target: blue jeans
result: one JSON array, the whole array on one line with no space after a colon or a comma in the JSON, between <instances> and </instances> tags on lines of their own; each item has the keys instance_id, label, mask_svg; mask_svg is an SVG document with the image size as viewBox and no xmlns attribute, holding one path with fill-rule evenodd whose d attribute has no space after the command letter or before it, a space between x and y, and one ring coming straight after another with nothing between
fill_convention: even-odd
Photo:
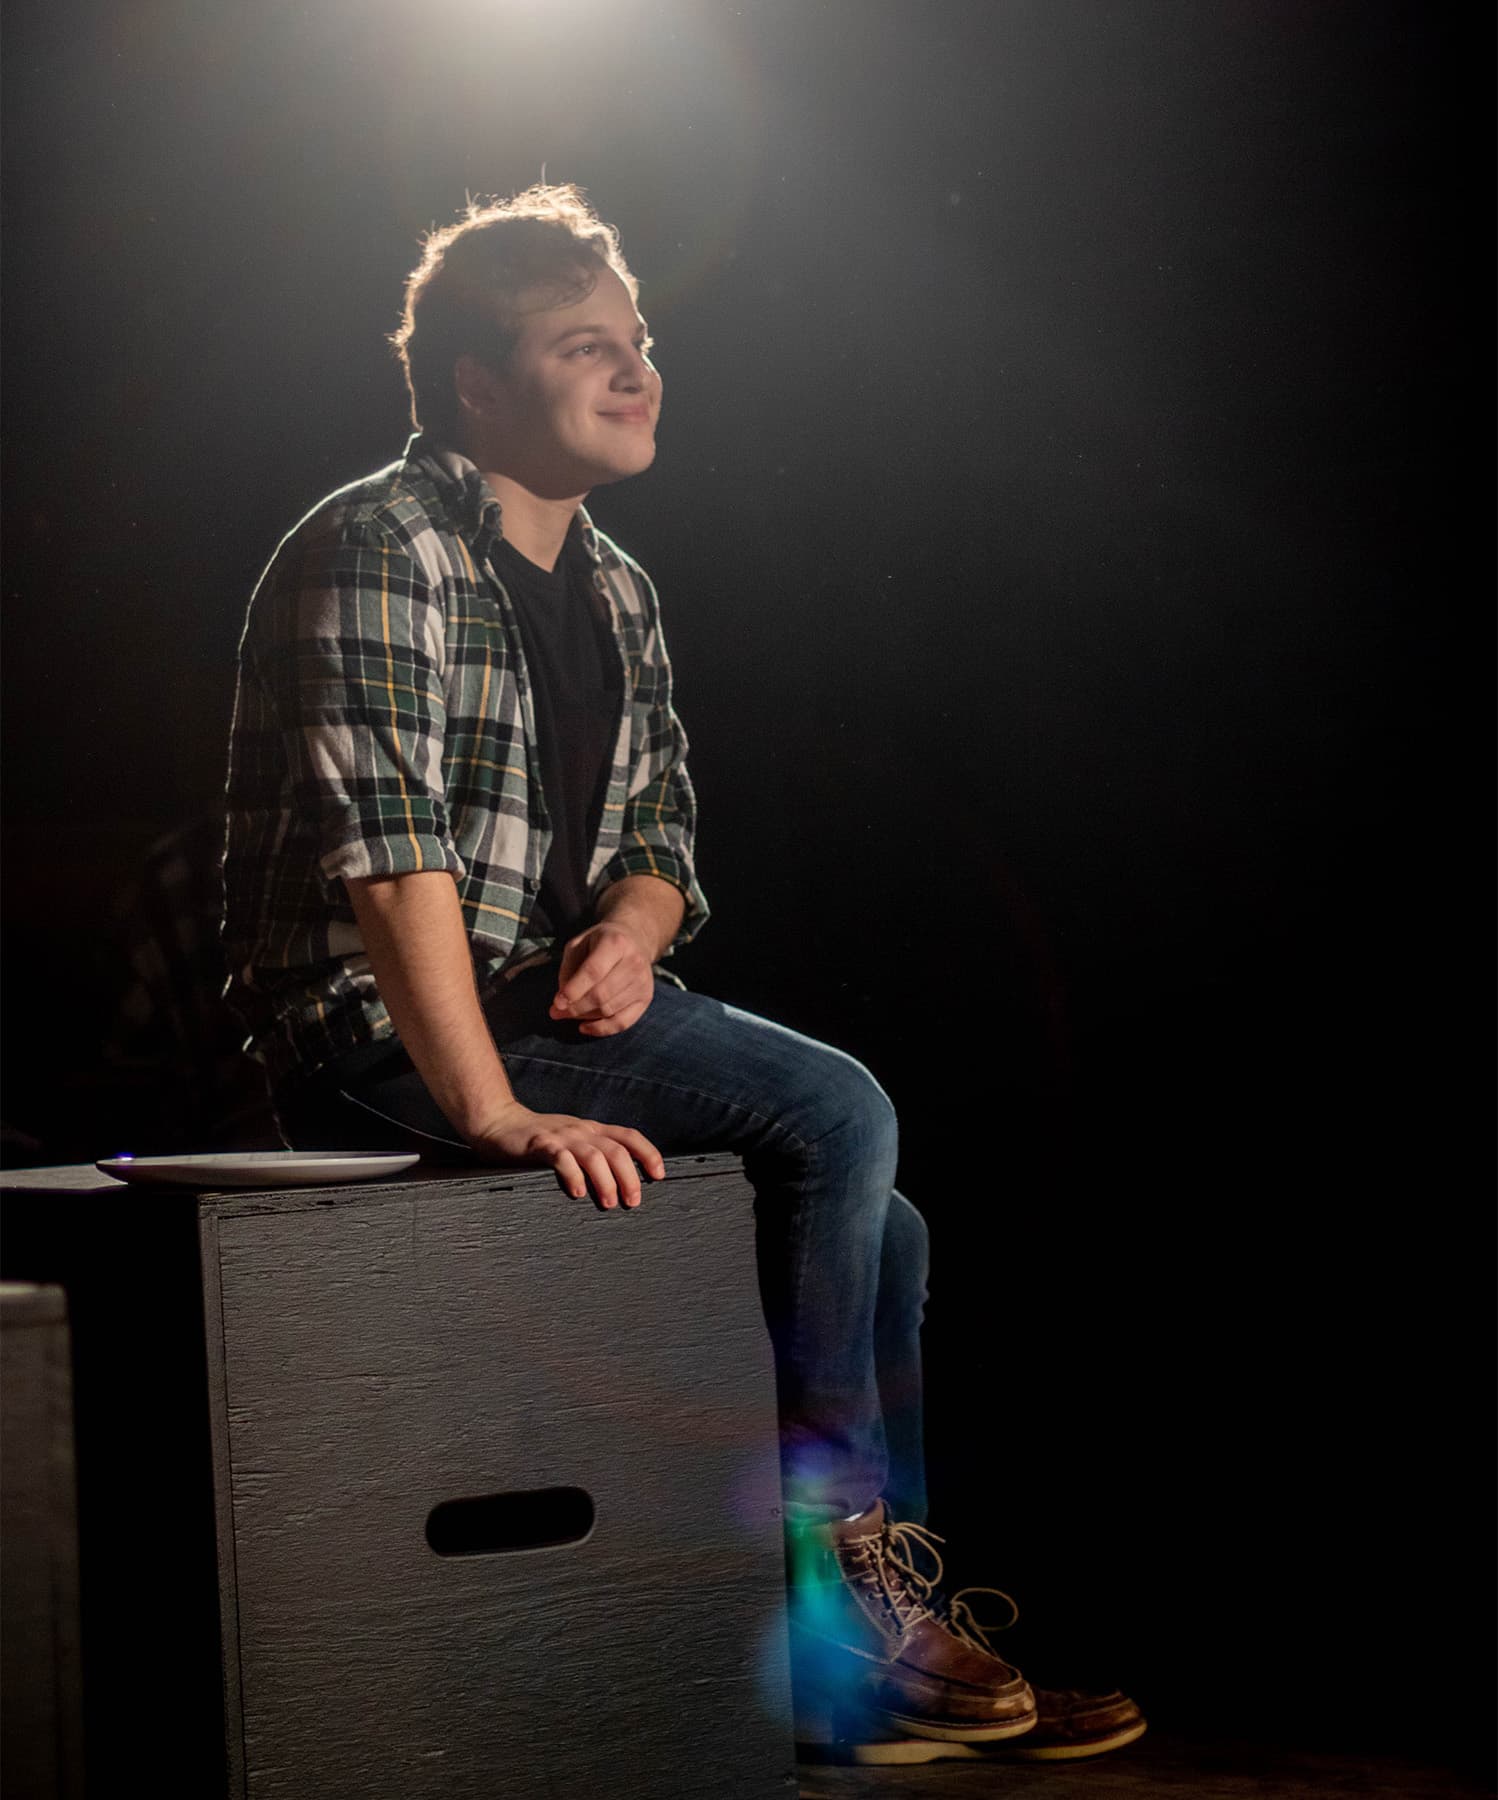
<instances>
[{"instance_id":1,"label":"blue jeans","mask_svg":"<svg viewBox=\"0 0 1498 1800\"><path fill-rule=\"evenodd\" d=\"M761 1018L658 981L652 1005L633 1028L616 1036L594 1040L546 1017L556 972L547 967L520 977L487 1009L516 1097L533 1110L593 1117L640 1129L665 1155L709 1150L738 1152L755 1193L757 1259L763 1307L775 1354L787 1520L818 1522L852 1515L884 1495L895 1518L923 1520L926 1513L919 1336L926 1296L927 1232L918 1211L894 1189L898 1134L892 1106L870 1074L850 1056ZM459 1158L465 1153L401 1049L387 1045L365 1051L277 1098L286 1134L296 1147L384 1147L436 1138Z\"/></svg>"}]
</instances>

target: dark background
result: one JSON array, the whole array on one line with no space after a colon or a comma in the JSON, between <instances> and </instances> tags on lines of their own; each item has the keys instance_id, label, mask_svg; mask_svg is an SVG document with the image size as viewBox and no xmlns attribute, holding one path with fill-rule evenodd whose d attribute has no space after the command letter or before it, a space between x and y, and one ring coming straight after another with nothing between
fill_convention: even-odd
<instances>
[{"instance_id":1,"label":"dark background","mask_svg":"<svg viewBox=\"0 0 1498 1800\"><path fill-rule=\"evenodd\" d=\"M930 1344L934 1506L959 1576L1018 1590L1026 1672L1125 1680L1160 1724L1480 1756L1490 1738L1490 1398L1491 1102L1491 486L1482 395L1489 393L1489 35L1428 4L887 0L433 0L224 5L12 6L5 43L6 1120L52 1161L122 1149L98 1055L114 1002L110 910L150 841L216 803L243 605L276 540L321 493L395 456L407 428L388 332L419 235L476 194L572 178L621 229L658 342L667 400L656 468L592 504L661 588L704 816L699 856L717 917L680 965L690 983L836 1042L865 1059L901 1106L905 1186L934 1225Z\"/></svg>"}]
</instances>

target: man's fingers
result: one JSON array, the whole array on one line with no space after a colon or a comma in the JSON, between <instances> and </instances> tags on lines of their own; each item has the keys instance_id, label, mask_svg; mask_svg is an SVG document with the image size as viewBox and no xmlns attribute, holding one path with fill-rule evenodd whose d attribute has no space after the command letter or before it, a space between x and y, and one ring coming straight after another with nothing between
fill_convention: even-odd
<instances>
[{"instance_id":1,"label":"man's fingers","mask_svg":"<svg viewBox=\"0 0 1498 1800\"><path fill-rule=\"evenodd\" d=\"M643 1012L652 994L638 982L619 980L602 985L569 1004L559 998L552 1011L575 1021L617 1018L627 1011L632 1012L631 1022Z\"/></svg>"},{"instance_id":2,"label":"man's fingers","mask_svg":"<svg viewBox=\"0 0 1498 1800\"><path fill-rule=\"evenodd\" d=\"M561 974L552 1004L552 1011L568 1012L586 995L590 993L595 981L603 971L594 968L592 954L585 954L569 969L567 959L563 962Z\"/></svg>"},{"instance_id":3,"label":"man's fingers","mask_svg":"<svg viewBox=\"0 0 1498 1800\"><path fill-rule=\"evenodd\" d=\"M616 968L596 983L588 993L573 1001L574 1013L586 1012L598 1016L605 1016L618 1011L636 997L639 984L627 971Z\"/></svg>"},{"instance_id":4,"label":"man's fingers","mask_svg":"<svg viewBox=\"0 0 1498 1800\"><path fill-rule=\"evenodd\" d=\"M616 977L599 986L583 1000L574 1004L571 1017L600 1019L617 1017L632 1009L638 1017L651 995L642 982Z\"/></svg>"},{"instance_id":5,"label":"man's fingers","mask_svg":"<svg viewBox=\"0 0 1498 1800\"><path fill-rule=\"evenodd\" d=\"M559 984L555 1004L566 1010L579 1011L627 954L627 946L616 939L605 938L592 946L577 967L569 972L564 962L562 979Z\"/></svg>"},{"instance_id":6,"label":"man's fingers","mask_svg":"<svg viewBox=\"0 0 1498 1800\"><path fill-rule=\"evenodd\" d=\"M636 1165L636 1157L656 1180L664 1176L664 1164L657 1151L641 1134L629 1128L597 1126L598 1135L592 1144L577 1148L574 1155L584 1171L598 1201L604 1209L613 1209L620 1201L627 1208L638 1207L641 1199L640 1175Z\"/></svg>"},{"instance_id":7,"label":"man's fingers","mask_svg":"<svg viewBox=\"0 0 1498 1800\"><path fill-rule=\"evenodd\" d=\"M660 1152L642 1132L630 1127L609 1126L604 1128L610 1137L621 1146L655 1179L663 1179L665 1175L665 1164Z\"/></svg>"},{"instance_id":8,"label":"man's fingers","mask_svg":"<svg viewBox=\"0 0 1498 1800\"><path fill-rule=\"evenodd\" d=\"M629 1150L616 1141L610 1141L606 1146L606 1153L614 1173L619 1196L625 1206L631 1208L639 1206L641 1198L640 1176Z\"/></svg>"},{"instance_id":9,"label":"man's fingers","mask_svg":"<svg viewBox=\"0 0 1498 1800\"><path fill-rule=\"evenodd\" d=\"M575 1198L585 1198L587 1191L587 1183L577 1160L570 1151L564 1149L553 1156L553 1167L569 1193Z\"/></svg>"},{"instance_id":10,"label":"man's fingers","mask_svg":"<svg viewBox=\"0 0 1498 1800\"><path fill-rule=\"evenodd\" d=\"M619 1034L631 1028L646 1011L646 1003L640 1002L616 1013L578 1021L578 1028L582 1035L594 1037L605 1037Z\"/></svg>"},{"instance_id":11,"label":"man's fingers","mask_svg":"<svg viewBox=\"0 0 1498 1800\"><path fill-rule=\"evenodd\" d=\"M606 1143L600 1140L575 1152L587 1175L599 1204L604 1210L617 1207L620 1195L620 1184ZM638 1190L636 1181L636 1199Z\"/></svg>"}]
</instances>

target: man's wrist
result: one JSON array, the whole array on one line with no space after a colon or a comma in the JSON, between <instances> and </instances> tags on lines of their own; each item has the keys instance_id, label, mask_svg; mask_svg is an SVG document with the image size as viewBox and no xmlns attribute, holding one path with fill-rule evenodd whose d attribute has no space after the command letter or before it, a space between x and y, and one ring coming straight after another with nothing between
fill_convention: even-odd
<instances>
[{"instance_id":1,"label":"man's wrist","mask_svg":"<svg viewBox=\"0 0 1498 1800\"><path fill-rule=\"evenodd\" d=\"M680 889L663 878L649 875L629 875L612 884L600 895L595 914L596 924L622 927L639 946L647 961L653 964L672 946L684 915L685 899Z\"/></svg>"},{"instance_id":2,"label":"man's wrist","mask_svg":"<svg viewBox=\"0 0 1498 1800\"><path fill-rule=\"evenodd\" d=\"M649 919L639 917L625 910L620 910L596 921L599 927L621 932L639 949L645 961L653 964L661 953L658 931Z\"/></svg>"},{"instance_id":3,"label":"man's wrist","mask_svg":"<svg viewBox=\"0 0 1498 1800\"><path fill-rule=\"evenodd\" d=\"M475 1111L471 1116L472 1122L465 1124L454 1122L465 1142L472 1147L481 1141L494 1138L505 1131L530 1110L513 1095L487 1108Z\"/></svg>"}]
</instances>

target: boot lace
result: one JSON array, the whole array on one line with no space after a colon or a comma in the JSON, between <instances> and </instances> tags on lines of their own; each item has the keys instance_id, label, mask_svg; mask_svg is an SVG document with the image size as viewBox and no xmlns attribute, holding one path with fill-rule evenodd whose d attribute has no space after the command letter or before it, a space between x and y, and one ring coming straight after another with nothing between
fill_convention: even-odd
<instances>
[{"instance_id":1,"label":"boot lace","mask_svg":"<svg viewBox=\"0 0 1498 1800\"><path fill-rule=\"evenodd\" d=\"M937 1608L935 1617L965 1643L989 1655L998 1655L992 1640L996 1635L1012 1626L1018 1620L1019 1612L1017 1604L1007 1592L995 1588L969 1586L946 1598L943 1606ZM989 1596L1003 1602L1008 1614L1000 1620L983 1620L978 1617L967 1596Z\"/></svg>"},{"instance_id":2,"label":"boot lace","mask_svg":"<svg viewBox=\"0 0 1498 1800\"><path fill-rule=\"evenodd\" d=\"M940 1588L945 1568L936 1546L946 1541L937 1534L912 1522L889 1525L883 1535L884 1557L875 1552L874 1561L881 1566L887 1561L898 1571L911 1591L902 1596L904 1605L914 1608L910 1622L919 1617L931 1617L967 1645L989 1655L997 1655L992 1639L1018 1621L1019 1606L1007 1592L992 1587L968 1586L949 1596ZM997 1619L980 1617L972 1602L980 1597L1003 1602L1007 1615ZM923 1569L917 1557L929 1559ZM902 1616L891 1597L897 1619Z\"/></svg>"},{"instance_id":3,"label":"boot lace","mask_svg":"<svg viewBox=\"0 0 1498 1800\"><path fill-rule=\"evenodd\" d=\"M886 1523L882 1531L849 1544L855 1573L877 1588L902 1632L924 1618L937 1617L936 1607L943 1603L938 1587L943 1566L934 1544L943 1540L915 1523ZM924 1555L934 1564L934 1572L928 1575L919 1562Z\"/></svg>"}]
</instances>

